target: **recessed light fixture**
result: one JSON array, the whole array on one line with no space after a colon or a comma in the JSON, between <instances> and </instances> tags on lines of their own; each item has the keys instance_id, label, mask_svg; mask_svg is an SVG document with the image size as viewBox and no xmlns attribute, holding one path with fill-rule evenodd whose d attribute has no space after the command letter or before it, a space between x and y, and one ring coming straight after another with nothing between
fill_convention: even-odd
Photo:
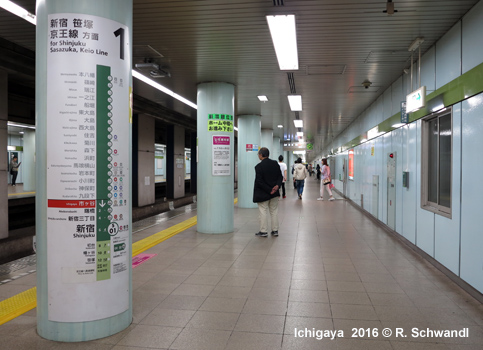
<instances>
[{"instance_id":1,"label":"recessed light fixture","mask_svg":"<svg viewBox=\"0 0 483 350\"><path fill-rule=\"evenodd\" d=\"M266 16L277 58L279 64L280 70L299 70L298 60L297 45L295 19L295 15L280 15L272 16Z\"/></svg>"},{"instance_id":2,"label":"recessed light fixture","mask_svg":"<svg viewBox=\"0 0 483 350\"><path fill-rule=\"evenodd\" d=\"M394 128L398 128L407 124L403 123L398 123L391 126Z\"/></svg>"},{"instance_id":3,"label":"recessed light fixture","mask_svg":"<svg viewBox=\"0 0 483 350\"><path fill-rule=\"evenodd\" d=\"M278 125L278 128L283 128L283 125Z\"/></svg>"},{"instance_id":4,"label":"recessed light fixture","mask_svg":"<svg viewBox=\"0 0 483 350\"><path fill-rule=\"evenodd\" d=\"M288 98L291 110L294 111L302 111L302 96L300 95L288 95Z\"/></svg>"},{"instance_id":5,"label":"recessed light fixture","mask_svg":"<svg viewBox=\"0 0 483 350\"><path fill-rule=\"evenodd\" d=\"M153 80L148 78L142 74L134 70L132 70L132 76L138 79L160 91L164 92L165 94L169 95L178 100L195 109L197 109L197 105L183 97L175 93L171 90L158 83L153 81Z\"/></svg>"},{"instance_id":6,"label":"recessed light fixture","mask_svg":"<svg viewBox=\"0 0 483 350\"><path fill-rule=\"evenodd\" d=\"M23 8L10 1L6 0L2 0L1 2L0 0L0 7L1 7L10 12L26 20L35 25L36 25L36 15L32 14Z\"/></svg>"},{"instance_id":7,"label":"recessed light fixture","mask_svg":"<svg viewBox=\"0 0 483 350\"><path fill-rule=\"evenodd\" d=\"M264 95L258 95L260 96L256 96L258 97L259 101L263 102L267 102L268 101L268 97Z\"/></svg>"},{"instance_id":8,"label":"recessed light fixture","mask_svg":"<svg viewBox=\"0 0 483 350\"><path fill-rule=\"evenodd\" d=\"M296 119L295 121L294 119L294 124L296 128L302 128L303 126L303 120Z\"/></svg>"}]
</instances>

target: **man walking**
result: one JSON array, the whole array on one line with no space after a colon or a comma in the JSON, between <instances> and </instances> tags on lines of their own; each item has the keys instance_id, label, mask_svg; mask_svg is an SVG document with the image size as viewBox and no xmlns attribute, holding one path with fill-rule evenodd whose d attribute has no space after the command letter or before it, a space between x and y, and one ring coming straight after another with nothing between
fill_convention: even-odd
<instances>
[{"instance_id":1,"label":"man walking","mask_svg":"<svg viewBox=\"0 0 483 350\"><path fill-rule=\"evenodd\" d=\"M278 222L278 205L280 193L278 192L283 180L280 168L277 161L269 159L269 151L266 147L262 147L258 152L258 156L261 162L255 166L255 170L256 174L254 186L253 202L258 203L260 224L260 231L256 233L257 236L264 237L268 237L268 230L267 226L268 220L268 213L270 213L271 221L271 234L274 236L278 236L279 223Z\"/></svg>"}]
</instances>

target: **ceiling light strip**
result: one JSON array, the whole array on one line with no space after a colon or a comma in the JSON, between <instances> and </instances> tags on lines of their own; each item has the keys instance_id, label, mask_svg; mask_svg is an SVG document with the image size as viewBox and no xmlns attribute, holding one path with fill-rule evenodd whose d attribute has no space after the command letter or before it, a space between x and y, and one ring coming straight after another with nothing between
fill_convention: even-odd
<instances>
[{"instance_id":1,"label":"ceiling light strip","mask_svg":"<svg viewBox=\"0 0 483 350\"><path fill-rule=\"evenodd\" d=\"M139 73L133 70L132 71L132 76L165 93L193 108L197 110L197 105L167 88L159 84ZM0 6L6 10L26 20L35 25L36 25L36 16L30 13L21 7L7 0L0 0Z\"/></svg>"},{"instance_id":2,"label":"ceiling light strip","mask_svg":"<svg viewBox=\"0 0 483 350\"><path fill-rule=\"evenodd\" d=\"M36 16L14 3L10 1L6 0L0 0L0 7L1 7L10 12L22 18L35 25L36 25Z\"/></svg>"},{"instance_id":3,"label":"ceiling light strip","mask_svg":"<svg viewBox=\"0 0 483 350\"><path fill-rule=\"evenodd\" d=\"M280 69L281 70L299 70L298 60L297 45L295 19L295 15L282 15L272 16L270 15L266 17Z\"/></svg>"}]
</instances>

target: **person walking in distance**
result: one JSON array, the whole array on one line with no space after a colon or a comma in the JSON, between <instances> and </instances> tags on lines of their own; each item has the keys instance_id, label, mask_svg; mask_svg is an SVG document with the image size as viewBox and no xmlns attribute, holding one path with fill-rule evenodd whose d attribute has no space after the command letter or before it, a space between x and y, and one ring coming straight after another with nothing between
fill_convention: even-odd
<instances>
[{"instance_id":1,"label":"person walking in distance","mask_svg":"<svg viewBox=\"0 0 483 350\"><path fill-rule=\"evenodd\" d=\"M259 211L260 229L255 235L262 237L268 237L268 229L267 225L268 221L268 213L270 213L271 221L271 234L274 236L278 236L279 225L278 218L278 205L280 194L279 189L282 185L283 178L279 164L274 160L269 159L269 151L266 147L262 147L257 154L261 162L255 166L255 170L256 174L254 186L253 202L258 204Z\"/></svg>"},{"instance_id":2,"label":"person walking in distance","mask_svg":"<svg viewBox=\"0 0 483 350\"><path fill-rule=\"evenodd\" d=\"M296 182L297 192L300 200L301 198L302 200L302 195L304 187L305 179L307 176L307 169L302 163L302 159L298 158L294 167L294 178Z\"/></svg>"},{"instance_id":3,"label":"person walking in distance","mask_svg":"<svg viewBox=\"0 0 483 350\"><path fill-rule=\"evenodd\" d=\"M331 176L330 167L328 166L327 159L323 157L322 162L322 166L321 171L322 179L320 183L320 197L316 199L323 202L324 189L326 189L329 194L329 201L332 201L336 199L334 198L330 187L331 183Z\"/></svg>"},{"instance_id":4,"label":"person walking in distance","mask_svg":"<svg viewBox=\"0 0 483 350\"><path fill-rule=\"evenodd\" d=\"M12 186L16 186L16 180L18 175L19 165L20 167L21 163L22 162L18 163L18 158L15 156L14 156L11 161L10 166L10 173L12 176Z\"/></svg>"},{"instance_id":5,"label":"person walking in distance","mask_svg":"<svg viewBox=\"0 0 483 350\"><path fill-rule=\"evenodd\" d=\"M278 158L281 172L283 179L281 187L282 189L282 197L285 198L286 198L285 182L287 181L287 166L283 161L284 158L281 154Z\"/></svg>"}]
</instances>

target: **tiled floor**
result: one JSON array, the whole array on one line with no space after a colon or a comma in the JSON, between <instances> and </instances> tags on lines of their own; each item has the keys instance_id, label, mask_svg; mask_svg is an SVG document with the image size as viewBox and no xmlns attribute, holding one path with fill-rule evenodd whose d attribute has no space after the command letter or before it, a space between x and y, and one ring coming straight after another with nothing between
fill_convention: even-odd
<instances>
[{"instance_id":1,"label":"tiled floor","mask_svg":"<svg viewBox=\"0 0 483 350\"><path fill-rule=\"evenodd\" d=\"M312 177L307 182L303 200L298 200L294 190L288 189L287 199L281 201L279 207L281 226L279 237L260 238L253 235L258 229L258 213L256 209L235 209L235 230L234 234L216 235L197 234L196 226L173 237L146 252L159 254L133 270L133 324L123 332L101 340L74 344L47 341L36 335L34 310L0 327L0 338L4 349L111 349L115 350L142 349L236 350L265 349L368 349L481 350L483 346L483 306L431 265L389 235L345 201L340 199L333 202L317 201L318 185ZM413 327L422 330L461 330L467 327L469 336L462 338L451 337L427 338L411 336ZM135 239L159 231L195 215L196 211L164 221L134 235ZM0 287L0 296L22 291L35 283L31 277L18 279ZM404 335L395 336L398 328Z\"/></svg>"}]
</instances>

